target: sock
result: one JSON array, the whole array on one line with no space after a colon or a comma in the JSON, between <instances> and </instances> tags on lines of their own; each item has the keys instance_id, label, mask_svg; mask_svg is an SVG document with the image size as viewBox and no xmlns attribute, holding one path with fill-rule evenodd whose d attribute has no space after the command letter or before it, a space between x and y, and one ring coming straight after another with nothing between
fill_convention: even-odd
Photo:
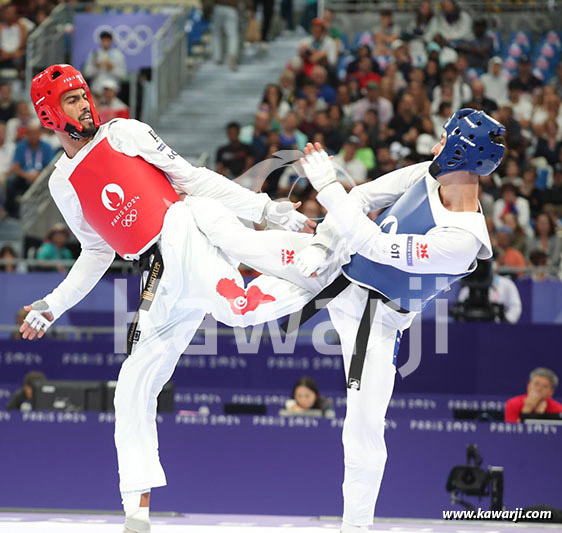
<instances>
[{"instance_id":1,"label":"sock","mask_svg":"<svg viewBox=\"0 0 562 533\"><path fill-rule=\"evenodd\" d=\"M131 516L127 516L127 518L133 518L147 522L151 521L150 520L149 515L149 507L139 507L137 512Z\"/></svg>"},{"instance_id":2,"label":"sock","mask_svg":"<svg viewBox=\"0 0 562 533\"><path fill-rule=\"evenodd\" d=\"M149 507L140 507L141 495L151 491L147 488L146 490L123 492L122 495L122 501L126 517L131 517L140 513L142 514L134 518L141 518L141 516L146 515L146 520L148 520Z\"/></svg>"}]
</instances>

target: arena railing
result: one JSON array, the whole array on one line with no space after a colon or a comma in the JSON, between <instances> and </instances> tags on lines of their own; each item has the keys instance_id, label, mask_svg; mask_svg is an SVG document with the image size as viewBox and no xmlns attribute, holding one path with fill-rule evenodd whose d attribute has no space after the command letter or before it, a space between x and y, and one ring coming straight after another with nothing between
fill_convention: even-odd
<instances>
[{"instance_id":1,"label":"arena railing","mask_svg":"<svg viewBox=\"0 0 562 533\"><path fill-rule=\"evenodd\" d=\"M156 118L182 88L187 79L187 26L190 8L200 6L199 0L170 0L163 4L124 1L116 3L111 2L68 4L60 4L50 13L49 17L30 34L27 42L25 75L26 91L30 88L32 77L43 69L52 64L69 62L69 40L72 34L73 17L77 13L102 13L109 10L113 13L117 11L130 12L137 10L170 14L169 19L154 37L151 71L152 87L150 82L146 85L149 92L145 109L148 116L144 120ZM132 118L135 118L138 96L136 89L139 72L129 72L129 83L131 90L129 106Z\"/></svg>"}]
</instances>

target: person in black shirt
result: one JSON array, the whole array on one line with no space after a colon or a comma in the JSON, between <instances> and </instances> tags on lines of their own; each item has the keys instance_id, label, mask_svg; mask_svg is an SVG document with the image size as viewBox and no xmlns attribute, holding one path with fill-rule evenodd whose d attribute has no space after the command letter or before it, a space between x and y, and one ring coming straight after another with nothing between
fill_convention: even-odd
<instances>
[{"instance_id":1,"label":"person in black shirt","mask_svg":"<svg viewBox=\"0 0 562 533\"><path fill-rule=\"evenodd\" d=\"M487 29L487 21L482 18L475 20L473 24L473 31L474 39L469 41L462 41L456 48L457 52L464 53L470 68L482 69L484 72L487 68L489 59L492 55L493 49L493 39L486 33Z\"/></svg>"},{"instance_id":2,"label":"person in black shirt","mask_svg":"<svg viewBox=\"0 0 562 533\"><path fill-rule=\"evenodd\" d=\"M239 142L240 126L237 122L231 122L226 127L226 131L229 142L227 145L222 146L217 150L216 161L216 171L232 179L241 175L249 169L254 163L254 154L251 146Z\"/></svg>"},{"instance_id":3,"label":"person in black shirt","mask_svg":"<svg viewBox=\"0 0 562 533\"><path fill-rule=\"evenodd\" d=\"M33 398L33 384L37 382L46 380L46 376L42 372L36 371L32 371L25 375L22 388L18 389L12 396L6 406L6 410L21 410L23 404L28 404L28 410L30 410L30 405Z\"/></svg>"},{"instance_id":4,"label":"person in black shirt","mask_svg":"<svg viewBox=\"0 0 562 533\"><path fill-rule=\"evenodd\" d=\"M6 122L10 119L15 117L16 113L16 105L12 98L12 89L10 83L5 82L0 84L0 122Z\"/></svg>"},{"instance_id":5,"label":"person in black shirt","mask_svg":"<svg viewBox=\"0 0 562 533\"><path fill-rule=\"evenodd\" d=\"M526 93L531 94L535 88L543 86L543 82L532 74L531 70L532 68L532 64L530 58L526 55L522 55L519 60L518 69L518 76L512 79L509 84L509 88L517 88Z\"/></svg>"},{"instance_id":6,"label":"person in black shirt","mask_svg":"<svg viewBox=\"0 0 562 533\"><path fill-rule=\"evenodd\" d=\"M554 168L553 181L552 187L550 189L546 189L542 191L542 197L544 204L553 204L561 210L562 202L562 163L558 163Z\"/></svg>"}]
</instances>

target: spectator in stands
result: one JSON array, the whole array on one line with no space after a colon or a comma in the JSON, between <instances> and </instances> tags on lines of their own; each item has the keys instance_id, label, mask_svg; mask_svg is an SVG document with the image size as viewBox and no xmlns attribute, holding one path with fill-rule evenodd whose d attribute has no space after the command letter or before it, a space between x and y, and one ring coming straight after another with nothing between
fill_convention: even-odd
<instances>
[{"instance_id":1,"label":"spectator in stands","mask_svg":"<svg viewBox=\"0 0 562 533\"><path fill-rule=\"evenodd\" d=\"M331 104L328 109L328 115L333 128L338 132L340 138L345 139L348 135L349 128L345 120L344 114L341 106L337 104Z\"/></svg>"},{"instance_id":2,"label":"spectator in stands","mask_svg":"<svg viewBox=\"0 0 562 533\"><path fill-rule=\"evenodd\" d=\"M5 264L0 266L0 271L11 273L16 272L17 264L16 265L17 256L16 252L11 245L5 243L0 250L0 260L8 262Z\"/></svg>"},{"instance_id":3,"label":"spectator in stands","mask_svg":"<svg viewBox=\"0 0 562 533\"><path fill-rule=\"evenodd\" d=\"M350 123L353 119L353 115L354 103L351 99L349 87L346 83L341 83L337 86L336 93L336 101L337 105L341 108L345 122Z\"/></svg>"},{"instance_id":4,"label":"spectator in stands","mask_svg":"<svg viewBox=\"0 0 562 533\"><path fill-rule=\"evenodd\" d=\"M377 113L375 109L370 109L365 112L363 122L367 130L368 136L368 145L372 147L376 147L378 143L382 140L383 136L386 136L386 128L382 127L379 122Z\"/></svg>"},{"instance_id":5,"label":"spectator in stands","mask_svg":"<svg viewBox=\"0 0 562 533\"><path fill-rule=\"evenodd\" d=\"M484 190L481 184L479 184L479 192L478 199L482 207L482 211L485 218L493 219L493 214L494 200L493 196Z\"/></svg>"},{"instance_id":6,"label":"spectator in stands","mask_svg":"<svg viewBox=\"0 0 562 533\"><path fill-rule=\"evenodd\" d=\"M424 88L423 83L419 81L415 80L411 80L408 85L407 93L412 97L414 104L414 111L417 116L421 118L424 117L429 117L431 108L431 103Z\"/></svg>"},{"instance_id":7,"label":"spectator in stands","mask_svg":"<svg viewBox=\"0 0 562 533\"><path fill-rule=\"evenodd\" d=\"M542 81L532 74L532 63L530 57L524 54L520 56L518 66L518 75L511 80L510 86L516 87L526 94L531 95L535 88L539 88L543 85Z\"/></svg>"},{"instance_id":8,"label":"spectator in stands","mask_svg":"<svg viewBox=\"0 0 562 533\"><path fill-rule=\"evenodd\" d=\"M551 120L556 123L557 129L554 135L557 140L562 140L562 107L560 104L560 98L552 86L546 86L543 90L543 100L542 105L534 107L532 118L533 130L536 136L543 136L547 120Z\"/></svg>"},{"instance_id":9,"label":"spectator in stands","mask_svg":"<svg viewBox=\"0 0 562 533\"><path fill-rule=\"evenodd\" d=\"M0 35L0 69L15 69L22 70L24 65L24 59L27 40L27 29L24 23L19 17L15 3L8 3L3 8L1 12Z\"/></svg>"},{"instance_id":10,"label":"spectator in stands","mask_svg":"<svg viewBox=\"0 0 562 533\"><path fill-rule=\"evenodd\" d=\"M496 237L496 247L495 251L497 263L500 266L509 267L517 270L515 276L517 277L521 275L520 269L523 269L526 265L525 259L522 253L512 246L513 234L511 230L506 226L502 226L497 229L495 237Z\"/></svg>"},{"instance_id":11,"label":"spectator in stands","mask_svg":"<svg viewBox=\"0 0 562 533\"><path fill-rule=\"evenodd\" d=\"M253 149L254 157L256 162L263 160L265 158L266 152L267 135L270 129L271 116L267 110L259 109L255 116L254 124L243 126L240 132L240 140L243 144L250 145Z\"/></svg>"},{"instance_id":12,"label":"spectator in stands","mask_svg":"<svg viewBox=\"0 0 562 533\"><path fill-rule=\"evenodd\" d=\"M326 69L319 65L315 65L311 71L311 78L318 90L317 94L319 98L323 99L327 104L332 104L336 102L336 91L332 86L327 83L328 75Z\"/></svg>"},{"instance_id":13,"label":"spectator in stands","mask_svg":"<svg viewBox=\"0 0 562 533\"><path fill-rule=\"evenodd\" d=\"M22 388L18 389L12 396L6 406L6 410L15 410L30 411L32 407L31 403L33 399L33 388L34 384L47 380L46 375L39 371L31 371L25 375L22 386Z\"/></svg>"},{"instance_id":14,"label":"spectator in stands","mask_svg":"<svg viewBox=\"0 0 562 533\"><path fill-rule=\"evenodd\" d=\"M548 189L542 191L542 199L544 204L552 204L556 206L562 207L562 163L557 163L553 170L553 181L552 186Z\"/></svg>"},{"instance_id":15,"label":"spectator in stands","mask_svg":"<svg viewBox=\"0 0 562 533\"><path fill-rule=\"evenodd\" d=\"M253 0L253 8L254 12L257 12L258 4L262 4L262 15L261 38L261 46L262 50L267 47L267 43L270 39L270 31L271 23L273 16L274 0Z\"/></svg>"},{"instance_id":16,"label":"spectator in stands","mask_svg":"<svg viewBox=\"0 0 562 533\"><path fill-rule=\"evenodd\" d=\"M333 416L332 402L321 396L317 385L314 379L310 377L304 376L299 379L295 384L291 395L291 399L286 402L285 410L294 411L304 414L308 411L321 411L323 416Z\"/></svg>"},{"instance_id":17,"label":"spectator in stands","mask_svg":"<svg viewBox=\"0 0 562 533\"><path fill-rule=\"evenodd\" d=\"M360 144L359 138L355 136L350 136L345 142L341 151L338 155L334 157L333 162L337 172L338 179L342 184L346 190L350 190L354 185L365 182L367 178L367 167L360 159L356 157Z\"/></svg>"},{"instance_id":18,"label":"spectator in stands","mask_svg":"<svg viewBox=\"0 0 562 533\"><path fill-rule=\"evenodd\" d=\"M31 110L29 103L25 100L17 101L16 108L16 115L6 123L6 136L7 140L14 143L19 141L25 137L27 127L31 122L35 120L34 115Z\"/></svg>"},{"instance_id":19,"label":"spectator in stands","mask_svg":"<svg viewBox=\"0 0 562 533\"><path fill-rule=\"evenodd\" d=\"M493 304L504 305L504 315L505 321L511 324L517 323L521 315L522 309L522 305L519 291L515 283L509 277L502 276L495 272L488 293L489 302ZM459 290L458 301L462 302L467 300L470 292L469 287L464 286ZM494 262L494 270L497 269Z\"/></svg>"},{"instance_id":20,"label":"spectator in stands","mask_svg":"<svg viewBox=\"0 0 562 533\"><path fill-rule=\"evenodd\" d=\"M216 65L222 65L224 61L223 52L226 52L226 58L231 70L236 71L238 67L239 41L240 40L238 0L215 0L214 5L212 18L213 24L212 47L213 59ZM246 0L246 4L249 9L253 8L250 0ZM223 40L223 32L226 37L226 44Z\"/></svg>"},{"instance_id":21,"label":"spectator in stands","mask_svg":"<svg viewBox=\"0 0 562 533\"><path fill-rule=\"evenodd\" d=\"M510 157L505 160L503 167L502 183L512 183L515 187L519 187L522 183L522 179L520 170L520 166L515 158Z\"/></svg>"},{"instance_id":22,"label":"spectator in stands","mask_svg":"<svg viewBox=\"0 0 562 533\"><path fill-rule=\"evenodd\" d=\"M417 7L415 20L408 25L406 32L409 38L422 40L434 15L432 4L429 0L422 0Z\"/></svg>"},{"instance_id":23,"label":"spectator in stands","mask_svg":"<svg viewBox=\"0 0 562 533\"><path fill-rule=\"evenodd\" d=\"M425 76L424 83L429 100L433 98L433 93L435 88L441 84L441 71L440 66L438 60L432 59L428 59L425 66Z\"/></svg>"},{"instance_id":24,"label":"spectator in stands","mask_svg":"<svg viewBox=\"0 0 562 533\"><path fill-rule=\"evenodd\" d=\"M359 79L355 77L351 77L348 81L347 85L349 90L351 101L355 103L363 97L363 93L361 87Z\"/></svg>"},{"instance_id":25,"label":"spectator in stands","mask_svg":"<svg viewBox=\"0 0 562 533\"><path fill-rule=\"evenodd\" d=\"M295 102L294 111L297 116L297 122L299 130L303 133L308 137L312 135L314 131L314 116L315 110L313 106L309 104L306 98L298 98Z\"/></svg>"},{"instance_id":26,"label":"spectator in stands","mask_svg":"<svg viewBox=\"0 0 562 533\"><path fill-rule=\"evenodd\" d=\"M319 89L315 83L310 78L304 79L302 90L300 95L306 99L309 110L314 114L319 111L327 109L328 105L324 98L320 94Z\"/></svg>"},{"instance_id":27,"label":"spectator in stands","mask_svg":"<svg viewBox=\"0 0 562 533\"><path fill-rule=\"evenodd\" d=\"M405 80L410 80L410 74L413 67L413 63L408 43L400 39L396 39L391 43L390 47L394 60L395 64Z\"/></svg>"},{"instance_id":28,"label":"spectator in stands","mask_svg":"<svg viewBox=\"0 0 562 533\"><path fill-rule=\"evenodd\" d=\"M393 22L393 15L392 10L385 9L380 12L380 18L378 23L373 30L373 36L376 47L374 53L375 56L385 56L392 55L390 47L391 43L397 39L400 33L400 27Z\"/></svg>"},{"instance_id":29,"label":"spectator in stands","mask_svg":"<svg viewBox=\"0 0 562 533\"><path fill-rule=\"evenodd\" d=\"M9 82L0 83L0 123L4 123L11 119L15 117L16 111L16 104L12 98L12 87Z\"/></svg>"},{"instance_id":30,"label":"spectator in stands","mask_svg":"<svg viewBox=\"0 0 562 533\"><path fill-rule=\"evenodd\" d=\"M366 86L366 96L355 103L353 114L354 121L357 122L362 120L365 113L368 109L375 109L379 118L380 123L387 126L393 115L393 110L392 103L388 100L380 95L379 84L374 81L369 81Z\"/></svg>"},{"instance_id":31,"label":"spectator in stands","mask_svg":"<svg viewBox=\"0 0 562 533\"><path fill-rule=\"evenodd\" d=\"M376 150L376 167L374 171L370 173L370 177L375 179L396 169L397 165L397 161L395 160L388 144L380 144Z\"/></svg>"},{"instance_id":32,"label":"spectator in stands","mask_svg":"<svg viewBox=\"0 0 562 533\"><path fill-rule=\"evenodd\" d=\"M354 53L355 59L347 65L346 70L348 76L353 73L357 72L359 69L359 64L364 57L373 59L373 68L374 72L380 74L378 67L378 65L372 56L372 52L371 47L367 44L361 44Z\"/></svg>"},{"instance_id":33,"label":"spectator in stands","mask_svg":"<svg viewBox=\"0 0 562 533\"><path fill-rule=\"evenodd\" d=\"M559 236L556 234L554 225L550 217L547 214L543 213L537 216L534 228L534 234L528 238L527 247L528 254L535 250L542 250L547 256L547 264L555 268L559 268L562 250L562 242Z\"/></svg>"},{"instance_id":34,"label":"spectator in stands","mask_svg":"<svg viewBox=\"0 0 562 533\"><path fill-rule=\"evenodd\" d=\"M521 128L526 129L530 127L533 108L529 97L524 97L520 85L513 80L511 80L508 85L508 98L507 105L511 107L513 111L513 117L519 124Z\"/></svg>"},{"instance_id":35,"label":"spectator in stands","mask_svg":"<svg viewBox=\"0 0 562 533\"><path fill-rule=\"evenodd\" d=\"M292 107L296 98L296 84L295 75L292 70L285 69L282 73L279 80L279 86L281 90L281 106L285 103Z\"/></svg>"},{"instance_id":36,"label":"spectator in stands","mask_svg":"<svg viewBox=\"0 0 562 533\"><path fill-rule=\"evenodd\" d=\"M303 150L308 140L308 136L298 129L299 121L297 114L294 112L289 112L286 116L282 123L280 134L280 142L285 149Z\"/></svg>"},{"instance_id":37,"label":"spectator in stands","mask_svg":"<svg viewBox=\"0 0 562 533\"><path fill-rule=\"evenodd\" d=\"M529 255L529 260L530 266L534 269L531 275L531 279L534 281L542 281L550 279L558 279L556 275L552 273L550 268L547 263L547 255L541 250L533 250Z\"/></svg>"},{"instance_id":38,"label":"spectator in stands","mask_svg":"<svg viewBox=\"0 0 562 533\"><path fill-rule=\"evenodd\" d=\"M505 422L519 423L521 414L531 414L562 413L562 404L552 399L559 382L557 375L550 369L540 367L533 370L530 374L527 386L527 393L510 399L506 402L505 411Z\"/></svg>"},{"instance_id":39,"label":"spectator in stands","mask_svg":"<svg viewBox=\"0 0 562 533\"><path fill-rule=\"evenodd\" d=\"M463 40L456 46L456 50L465 54L469 67L485 71L488 61L493 51L493 38L486 34L487 28L487 21L483 18L477 18L473 24L473 39Z\"/></svg>"},{"instance_id":40,"label":"spectator in stands","mask_svg":"<svg viewBox=\"0 0 562 533\"><path fill-rule=\"evenodd\" d=\"M405 93L399 100L396 113L388 125L389 139L390 142L396 141L405 146L412 148L415 146L421 127L421 122L419 117L415 114L414 99L409 93Z\"/></svg>"},{"instance_id":41,"label":"spectator in stands","mask_svg":"<svg viewBox=\"0 0 562 533\"><path fill-rule=\"evenodd\" d=\"M324 19L316 18L312 21L311 28L311 36L304 39L299 43L299 55L302 59L304 63L304 73L308 77L314 65L320 65L335 68L338 57L338 51L336 42L327 34Z\"/></svg>"},{"instance_id":42,"label":"spectator in stands","mask_svg":"<svg viewBox=\"0 0 562 533\"><path fill-rule=\"evenodd\" d=\"M420 155L431 159L433 157L431 149L440 141L440 136L436 134L434 124L429 115L423 115L420 120L420 133L416 141L415 152ZM437 131L441 132L441 129Z\"/></svg>"},{"instance_id":43,"label":"spectator in stands","mask_svg":"<svg viewBox=\"0 0 562 533\"><path fill-rule=\"evenodd\" d=\"M49 262L54 262L62 260L72 260L73 256L71 251L66 246L69 236L69 232L65 225L61 223L56 223L50 230L44 243L39 248L36 256L38 260ZM68 267L60 263L55 264L51 267L45 265L40 268L43 270L56 270L64 275L68 271Z\"/></svg>"},{"instance_id":44,"label":"spectator in stands","mask_svg":"<svg viewBox=\"0 0 562 533\"><path fill-rule=\"evenodd\" d=\"M216 159L216 171L232 179L240 176L250 168L254 163L253 150L251 146L243 143L239 141L240 131L240 124L236 122L232 122L226 125L226 131L228 140L228 144L222 146L217 150Z\"/></svg>"},{"instance_id":45,"label":"spectator in stands","mask_svg":"<svg viewBox=\"0 0 562 533\"><path fill-rule=\"evenodd\" d=\"M434 40L436 36L440 36L444 39L446 43L460 41L466 41L472 38L472 18L468 13L460 8L456 1L452 0L443 0L441 3L441 12L432 18L423 39L427 42Z\"/></svg>"},{"instance_id":46,"label":"spectator in stands","mask_svg":"<svg viewBox=\"0 0 562 533\"><path fill-rule=\"evenodd\" d=\"M505 227L512 231L512 247L519 251L525 256L527 251L527 246L528 236L524 229L520 225L514 213L507 213L504 217L504 221Z\"/></svg>"},{"instance_id":47,"label":"spectator in stands","mask_svg":"<svg viewBox=\"0 0 562 533\"><path fill-rule=\"evenodd\" d=\"M282 120L291 109L288 102L283 100L281 88L275 84L269 84L265 87L261 105L262 108L267 108L271 116L272 120L278 123Z\"/></svg>"},{"instance_id":48,"label":"spectator in stands","mask_svg":"<svg viewBox=\"0 0 562 533\"><path fill-rule=\"evenodd\" d=\"M53 158L54 154L53 150L49 144L40 139L41 133L41 126L39 121L34 121L27 129L27 138L17 143L13 162L10 172L12 175L8 177L6 184L6 208L8 215L15 218L19 218L19 204L20 198Z\"/></svg>"},{"instance_id":49,"label":"spectator in stands","mask_svg":"<svg viewBox=\"0 0 562 533\"><path fill-rule=\"evenodd\" d=\"M431 115L431 119L434 125L435 132L441 132L444 125L448 119L452 114L452 108L451 103L447 102L441 102L436 113Z\"/></svg>"},{"instance_id":50,"label":"spectator in stands","mask_svg":"<svg viewBox=\"0 0 562 533\"><path fill-rule=\"evenodd\" d=\"M506 151L506 155L519 157L526 147L525 140L522 134L522 128L519 122L515 118L514 111L510 104L500 106L494 118L495 118L506 127L506 132L504 136L506 140L508 150Z\"/></svg>"},{"instance_id":51,"label":"spectator in stands","mask_svg":"<svg viewBox=\"0 0 562 533\"><path fill-rule=\"evenodd\" d=\"M562 62L560 62L557 66L556 70L556 74L550 81L550 85L552 85L556 90L560 98L562 98Z\"/></svg>"},{"instance_id":52,"label":"spectator in stands","mask_svg":"<svg viewBox=\"0 0 562 533\"><path fill-rule=\"evenodd\" d=\"M348 75L349 80L355 79L359 81L360 88L364 90L369 82L379 83L381 78L380 75L373 70L373 62L372 58L368 57L362 57L359 62L358 66L358 70Z\"/></svg>"},{"instance_id":53,"label":"spectator in stands","mask_svg":"<svg viewBox=\"0 0 562 533\"><path fill-rule=\"evenodd\" d=\"M363 162L368 171L374 170L376 162L374 152L368 143L369 139L367 130L365 124L362 122L356 122L352 129L352 135L359 138L359 147L356 153L356 157Z\"/></svg>"},{"instance_id":54,"label":"spectator in stands","mask_svg":"<svg viewBox=\"0 0 562 533\"><path fill-rule=\"evenodd\" d=\"M129 118L129 107L121 100L117 96L119 90L119 86L117 82L110 78L107 78L102 81L102 87L103 91L99 99L99 103L97 107L100 118L102 124L106 123L116 118Z\"/></svg>"},{"instance_id":55,"label":"spectator in stands","mask_svg":"<svg viewBox=\"0 0 562 533\"><path fill-rule=\"evenodd\" d=\"M89 81L93 93L100 96L103 92L103 83L106 79L110 79L114 81L119 85L123 82L127 74L127 69L125 57L121 51L117 48L113 47L113 35L108 31L102 31L99 36L100 44L99 48L90 52L84 65L83 70L83 74Z\"/></svg>"},{"instance_id":56,"label":"spectator in stands","mask_svg":"<svg viewBox=\"0 0 562 533\"><path fill-rule=\"evenodd\" d=\"M501 188L501 198L496 201L494 207L494 222L497 227L502 226L504 223L503 219L506 213L510 212L514 213L517 217L520 225L527 231L530 226L530 211L528 202L523 198L517 196L517 188L511 183L504 183Z\"/></svg>"},{"instance_id":57,"label":"spectator in stands","mask_svg":"<svg viewBox=\"0 0 562 533\"><path fill-rule=\"evenodd\" d=\"M327 111L321 111L315 114L315 133L322 133L324 137L324 141L323 145L332 153L337 153L342 148L343 140L340 134L333 126L331 122Z\"/></svg>"},{"instance_id":58,"label":"spectator in stands","mask_svg":"<svg viewBox=\"0 0 562 533\"><path fill-rule=\"evenodd\" d=\"M558 140L558 132L559 128L556 119L549 119L545 122L544 127L545 131L543 136L538 139L534 156L537 157L544 157L549 165L553 166L562 160L562 141Z\"/></svg>"},{"instance_id":59,"label":"spectator in stands","mask_svg":"<svg viewBox=\"0 0 562 533\"><path fill-rule=\"evenodd\" d=\"M519 195L528 201L530 209L530 217L534 220L542 210L543 204L543 200L541 192L536 185L537 169L534 165L528 164L523 171L523 180L519 187Z\"/></svg>"},{"instance_id":60,"label":"spectator in stands","mask_svg":"<svg viewBox=\"0 0 562 533\"><path fill-rule=\"evenodd\" d=\"M472 96L472 92L469 85L460 79L457 67L452 62L444 66L442 74L442 85L435 87L432 102L432 108L434 112L438 109L441 102L444 101L443 94L445 86L451 87L452 93L452 98L451 102L452 106L452 112L456 112L461 106L463 102L471 101Z\"/></svg>"},{"instance_id":61,"label":"spectator in stands","mask_svg":"<svg viewBox=\"0 0 562 533\"><path fill-rule=\"evenodd\" d=\"M502 58L495 56L490 59L488 63L488 71L481 76L481 80L484 85L484 90L487 97L499 104L503 104L508 98L508 77L502 69L503 63Z\"/></svg>"},{"instance_id":62,"label":"spectator in stands","mask_svg":"<svg viewBox=\"0 0 562 533\"><path fill-rule=\"evenodd\" d=\"M467 107L483 111L491 116L498 108L497 103L485 96L485 87L483 83L480 79L477 78L471 82L472 99L469 101L464 103L461 107Z\"/></svg>"},{"instance_id":63,"label":"spectator in stands","mask_svg":"<svg viewBox=\"0 0 562 533\"><path fill-rule=\"evenodd\" d=\"M2 122L0 122L0 191L3 190L6 179L12 165L16 144L7 140L6 129L6 125Z\"/></svg>"}]
</instances>

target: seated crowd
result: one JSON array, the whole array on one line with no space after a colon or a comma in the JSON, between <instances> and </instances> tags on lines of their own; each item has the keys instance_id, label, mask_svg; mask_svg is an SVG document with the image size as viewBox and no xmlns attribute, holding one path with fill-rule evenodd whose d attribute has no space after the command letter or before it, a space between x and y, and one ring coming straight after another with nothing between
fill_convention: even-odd
<instances>
[{"instance_id":1,"label":"seated crowd","mask_svg":"<svg viewBox=\"0 0 562 533\"><path fill-rule=\"evenodd\" d=\"M442 0L440 11L434 13L430 1L421 0L413 23L403 32L394 22L391 11L381 11L379 25L363 34L350 54L346 52L341 33L332 21L334 15L326 10L324 19L313 19L310 36L301 41L295 57L288 62L277 82L266 85L252 124L230 123L227 128L229 143L217 150L216 170L233 179L255 164L281 151L302 150L307 141L320 141L335 158L345 188L374 179L395 169L432 158L431 148L440 138L443 124L452 113L464 107L484 110L506 126L508 151L496 173L481 180L480 202L487 220L498 266L515 269L532 266L537 279L558 276L562 247L562 65L552 79L542 80L534 76L529 56L521 55L516 72L510 78L501 58L493 55L493 42L484 19L474 19L453 0ZM298 159L298 153L283 152L277 156L286 164L265 166L272 169L262 189L273 197L289 197L303 202L312 214L322 217L321 208L314 200L314 192L297 168L289 164Z\"/></svg>"}]
</instances>

